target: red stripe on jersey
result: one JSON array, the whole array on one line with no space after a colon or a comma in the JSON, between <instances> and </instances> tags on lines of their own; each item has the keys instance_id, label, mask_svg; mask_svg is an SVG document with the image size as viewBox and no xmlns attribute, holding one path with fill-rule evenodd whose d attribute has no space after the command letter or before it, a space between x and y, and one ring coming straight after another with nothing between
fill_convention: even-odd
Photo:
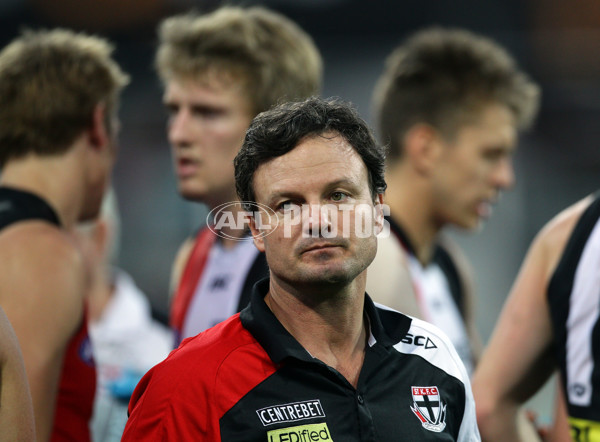
<instances>
[{"instance_id":1,"label":"red stripe on jersey","mask_svg":"<svg viewBox=\"0 0 600 442\"><path fill-rule=\"evenodd\" d=\"M96 373L87 326L87 316L85 312L81 325L75 335L71 338L64 356L61 377L56 402L56 406L51 441L55 442L64 441L79 441L84 442L90 440L89 424L91 419L96 387Z\"/></svg>"},{"instance_id":2,"label":"red stripe on jersey","mask_svg":"<svg viewBox=\"0 0 600 442\"><path fill-rule=\"evenodd\" d=\"M170 319L171 326L180 334L191 301L195 292L196 287L205 266L209 252L217 237L207 228L202 228L196 237L194 246L183 272L171 306Z\"/></svg>"}]
</instances>

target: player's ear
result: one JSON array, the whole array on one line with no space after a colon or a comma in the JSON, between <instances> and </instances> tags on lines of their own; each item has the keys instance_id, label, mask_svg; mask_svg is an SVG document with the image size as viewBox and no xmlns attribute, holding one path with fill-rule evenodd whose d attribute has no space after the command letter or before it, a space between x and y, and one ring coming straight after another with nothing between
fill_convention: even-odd
<instances>
[{"instance_id":1,"label":"player's ear","mask_svg":"<svg viewBox=\"0 0 600 442\"><path fill-rule=\"evenodd\" d=\"M414 168L420 173L427 174L433 167L439 154L441 146L437 130L428 124L419 123L411 127L407 132L404 137L403 143L405 154L409 159Z\"/></svg>"},{"instance_id":2,"label":"player's ear","mask_svg":"<svg viewBox=\"0 0 600 442\"><path fill-rule=\"evenodd\" d=\"M99 103L93 108L92 119L90 126L87 131L88 133L88 138L91 146L95 148L100 148L108 144L109 136L106 119L106 105L103 103Z\"/></svg>"},{"instance_id":3,"label":"player's ear","mask_svg":"<svg viewBox=\"0 0 600 442\"><path fill-rule=\"evenodd\" d=\"M257 223L256 217L261 216L261 212L254 212L250 217L249 221L249 225L253 239L255 245L260 252L265 252L264 241L264 233L258 228Z\"/></svg>"},{"instance_id":4,"label":"player's ear","mask_svg":"<svg viewBox=\"0 0 600 442\"><path fill-rule=\"evenodd\" d=\"M377 235L383 230L384 222L384 217L389 215L389 209L384 203L384 194L381 193L376 195L374 202L375 206L374 207L375 213L374 211L375 217L375 235Z\"/></svg>"}]
</instances>

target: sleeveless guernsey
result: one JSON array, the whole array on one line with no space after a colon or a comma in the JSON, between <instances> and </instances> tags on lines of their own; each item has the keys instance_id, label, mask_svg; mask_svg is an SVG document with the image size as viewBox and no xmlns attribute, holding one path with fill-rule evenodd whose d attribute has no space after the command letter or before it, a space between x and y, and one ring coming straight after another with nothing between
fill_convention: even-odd
<instances>
[{"instance_id":1,"label":"sleeveless guernsey","mask_svg":"<svg viewBox=\"0 0 600 442\"><path fill-rule=\"evenodd\" d=\"M91 418L96 384L96 375L90 342L87 331L87 319L84 311L84 316L79 328L68 344L65 354L56 402L54 422L51 437L51 442L70 441L90 441L89 423ZM28 220L44 220L61 228L60 222L54 210L42 199L31 193L5 187L0 187L0 230L15 223Z\"/></svg>"},{"instance_id":2,"label":"sleeveless guernsey","mask_svg":"<svg viewBox=\"0 0 600 442\"><path fill-rule=\"evenodd\" d=\"M575 441L591 441L600 440L600 249L600 193L581 216L574 229L548 286L548 299L555 337L555 354L559 366L568 409L569 419Z\"/></svg>"}]
</instances>

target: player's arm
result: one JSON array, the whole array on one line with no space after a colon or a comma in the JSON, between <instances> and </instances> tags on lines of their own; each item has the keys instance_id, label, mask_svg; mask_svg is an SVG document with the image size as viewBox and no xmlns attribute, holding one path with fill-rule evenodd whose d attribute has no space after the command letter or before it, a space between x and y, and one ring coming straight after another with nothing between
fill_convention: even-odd
<instances>
[{"instance_id":1,"label":"player's arm","mask_svg":"<svg viewBox=\"0 0 600 442\"><path fill-rule=\"evenodd\" d=\"M22 356L16 336L4 312L0 306L0 430L0 441L5 442L29 442L35 440L35 431L32 402Z\"/></svg>"},{"instance_id":2,"label":"player's arm","mask_svg":"<svg viewBox=\"0 0 600 442\"><path fill-rule=\"evenodd\" d=\"M552 332L548 307L545 299L547 270L546 247L543 238L538 238L533 244L521 268L520 272L501 314L489 344L480 361L473 377L473 389L477 407L478 422L483 440L497 441L502 440L518 441L516 418L518 409L546 380L550 376L554 364L551 359L550 350Z\"/></svg>"},{"instance_id":3,"label":"player's arm","mask_svg":"<svg viewBox=\"0 0 600 442\"><path fill-rule=\"evenodd\" d=\"M554 409L554 418L553 423L549 430L546 441L550 442L560 442L570 440L570 427L568 419L568 413L565 399L561 383L556 381L556 389Z\"/></svg>"},{"instance_id":4,"label":"player's arm","mask_svg":"<svg viewBox=\"0 0 600 442\"><path fill-rule=\"evenodd\" d=\"M478 420L483 440L497 441L504 440L518 441L516 419L519 406L532 396L550 376L556 367L551 349L553 335L547 298L547 285L580 212L575 213L571 210L551 221L537 236L529 250L498 321L491 339L476 370L473 380L473 389L477 407Z\"/></svg>"},{"instance_id":5,"label":"player's arm","mask_svg":"<svg viewBox=\"0 0 600 442\"><path fill-rule=\"evenodd\" d=\"M4 234L0 255L4 267L0 281L0 302L12 324L21 346L33 404L38 441L48 441L52 430L57 393L66 346L82 320L83 300L86 286L84 264L79 252L70 238L52 226L38 222L12 228Z\"/></svg>"}]
</instances>

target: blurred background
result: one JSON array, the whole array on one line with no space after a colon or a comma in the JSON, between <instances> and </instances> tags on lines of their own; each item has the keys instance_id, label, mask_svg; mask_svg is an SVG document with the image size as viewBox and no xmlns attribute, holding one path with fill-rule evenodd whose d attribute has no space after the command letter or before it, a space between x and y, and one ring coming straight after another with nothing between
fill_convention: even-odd
<instances>
[{"instance_id":1,"label":"blurred background","mask_svg":"<svg viewBox=\"0 0 600 442\"><path fill-rule=\"evenodd\" d=\"M479 297L477 312L478 326L484 340L488 339L532 237L555 213L599 187L600 151L596 145L600 130L600 2L592 0L394 0L264 0L227 3L245 5L262 4L287 15L312 35L325 58L324 96L339 96L354 103L364 118L372 122L370 98L374 84L382 70L384 58L407 34L427 25L459 26L489 36L508 48L524 69L543 87L542 110L536 124L522 139L515 159L517 186L503 197L490 221L475 236L456 231L451 233L464 248L474 267ZM116 59L132 77L132 84L125 90L120 115L122 124L120 157L113 177L122 217L122 246L120 252L120 265L131 274L149 298L157 314L167 317L171 263L181 242L205 222L206 210L202 206L184 202L177 194L165 129L165 115L161 103L162 88L152 68L156 39L156 25L165 16L192 8L208 12L223 3L215 0L0 0L0 42L3 46L25 28L62 26L104 35L116 42ZM544 421L549 418L552 389L548 388L530 403Z\"/></svg>"}]
</instances>

